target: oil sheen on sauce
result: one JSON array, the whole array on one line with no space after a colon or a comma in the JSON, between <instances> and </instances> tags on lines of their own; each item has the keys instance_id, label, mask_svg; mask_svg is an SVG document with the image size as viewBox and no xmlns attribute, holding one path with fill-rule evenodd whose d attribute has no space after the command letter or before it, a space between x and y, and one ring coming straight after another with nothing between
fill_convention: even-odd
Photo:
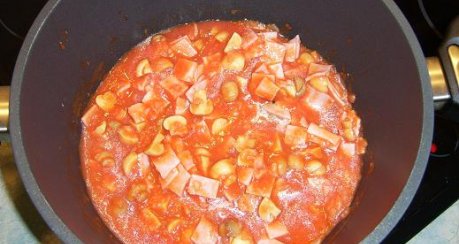
<instances>
[{"instance_id":1,"label":"oil sheen on sauce","mask_svg":"<svg viewBox=\"0 0 459 244\"><path fill-rule=\"evenodd\" d=\"M230 22L207 21L177 26L152 36L136 46L122 57L103 80L89 103L82 120L83 127L80 151L84 176L92 201L100 216L121 241L128 243L316 243L321 241L339 221L346 217L360 178L361 156L365 151L366 143L361 134L360 119L354 110L342 80L336 69L316 52L303 46L299 36L288 39L280 35L275 26L249 21Z\"/></svg>"}]
</instances>

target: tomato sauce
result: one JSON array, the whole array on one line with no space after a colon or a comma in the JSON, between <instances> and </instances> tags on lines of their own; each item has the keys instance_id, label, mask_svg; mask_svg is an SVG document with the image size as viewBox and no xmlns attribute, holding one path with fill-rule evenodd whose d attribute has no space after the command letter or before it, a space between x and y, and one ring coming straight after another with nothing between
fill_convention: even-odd
<instances>
[{"instance_id":1,"label":"tomato sauce","mask_svg":"<svg viewBox=\"0 0 459 244\"><path fill-rule=\"evenodd\" d=\"M289 40L279 34L276 27L250 21L228 22L209 21L178 26L151 36L124 55L106 76L93 96L82 119L81 156L83 173L93 204L109 228L125 243L316 243L321 241L339 221L346 216L361 175L362 155L365 151L366 143L361 134L360 119L353 109L347 92L337 71L316 52L301 45L299 35Z\"/></svg>"}]
</instances>

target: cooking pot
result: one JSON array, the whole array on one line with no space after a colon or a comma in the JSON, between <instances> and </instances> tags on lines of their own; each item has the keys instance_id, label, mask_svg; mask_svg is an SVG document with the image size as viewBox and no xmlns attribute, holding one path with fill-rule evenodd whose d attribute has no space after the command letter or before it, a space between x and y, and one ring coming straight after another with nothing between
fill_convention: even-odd
<instances>
[{"instance_id":1,"label":"cooking pot","mask_svg":"<svg viewBox=\"0 0 459 244\"><path fill-rule=\"evenodd\" d=\"M374 243L382 241L400 219L413 197L421 180L427 161L432 136L433 114L433 96L425 60L418 43L408 23L394 3L388 0L373 1L361 0L344 1L334 0L314 1L297 0L285 1L263 0L196 0L190 1L168 0L105 1L101 0L50 0L36 19L27 36L16 64L10 93L10 120L9 127L17 166L28 193L39 211L52 230L65 242L118 242L116 238L104 224L92 205L83 180L80 164L79 147L81 126L80 118L90 96L108 71L122 54L151 34L182 23L213 19L230 20L250 19L278 25L288 38L298 34L307 46L318 51L341 71L347 73L346 85L357 97L355 107L363 121L364 134L369 144L365 160L364 173L349 216L335 228L326 240L341 243L369 242ZM439 65L445 60L433 58L428 61L437 75L435 89L437 98L443 101L456 99L457 93L450 92L448 72L454 72L454 66L445 74Z\"/></svg>"}]
</instances>

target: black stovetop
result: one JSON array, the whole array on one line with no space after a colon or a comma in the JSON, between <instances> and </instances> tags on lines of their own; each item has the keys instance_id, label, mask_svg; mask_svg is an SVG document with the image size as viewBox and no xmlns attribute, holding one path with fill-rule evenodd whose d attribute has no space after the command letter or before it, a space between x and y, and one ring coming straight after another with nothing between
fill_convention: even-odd
<instances>
[{"instance_id":1,"label":"black stovetop","mask_svg":"<svg viewBox=\"0 0 459 244\"><path fill-rule=\"evenodd\" d=\"M459 124L446 120L436 113L435 120L435 128L431 154L425 174L420 187L412 203L402 219L387 238L385 242L390 243L398 243L407 241L420 231L453 203L459 199ZM0 85L9 85L17 56L27 31L46 0L17 0L15 1L0 1ZM422 47L425 56L435 56L448 25L454 17L459 15L459 0L396 0L395 1L407 18L415 32Z\"/></svg>"}]
</instances>

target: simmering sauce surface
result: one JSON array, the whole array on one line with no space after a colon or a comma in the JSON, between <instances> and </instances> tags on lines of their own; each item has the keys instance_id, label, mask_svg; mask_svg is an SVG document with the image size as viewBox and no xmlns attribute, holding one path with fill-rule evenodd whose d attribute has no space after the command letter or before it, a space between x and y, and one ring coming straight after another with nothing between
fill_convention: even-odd
<instances>
[{"instance_id":1,"label":"simmering sauce surface","mask_svg":"<svg viewBox=\"0 0 459 244\"><path fill-rule=\"evenodd\" d=\"M231 22L209 21L178 26L155 35L136 46L119 60L99 86L82 118L83 127L81 145L82 168L91 198L102 219L124 243L297 243L320 242L340 220L346 216L360 178L361 158L367 144L361 135L360 120L350 103L355 98L347 92L337 71L316 52L301 45L299 35L289 40L279 34L276 27L249 21Z\"/></svg>"}]
</instances>

